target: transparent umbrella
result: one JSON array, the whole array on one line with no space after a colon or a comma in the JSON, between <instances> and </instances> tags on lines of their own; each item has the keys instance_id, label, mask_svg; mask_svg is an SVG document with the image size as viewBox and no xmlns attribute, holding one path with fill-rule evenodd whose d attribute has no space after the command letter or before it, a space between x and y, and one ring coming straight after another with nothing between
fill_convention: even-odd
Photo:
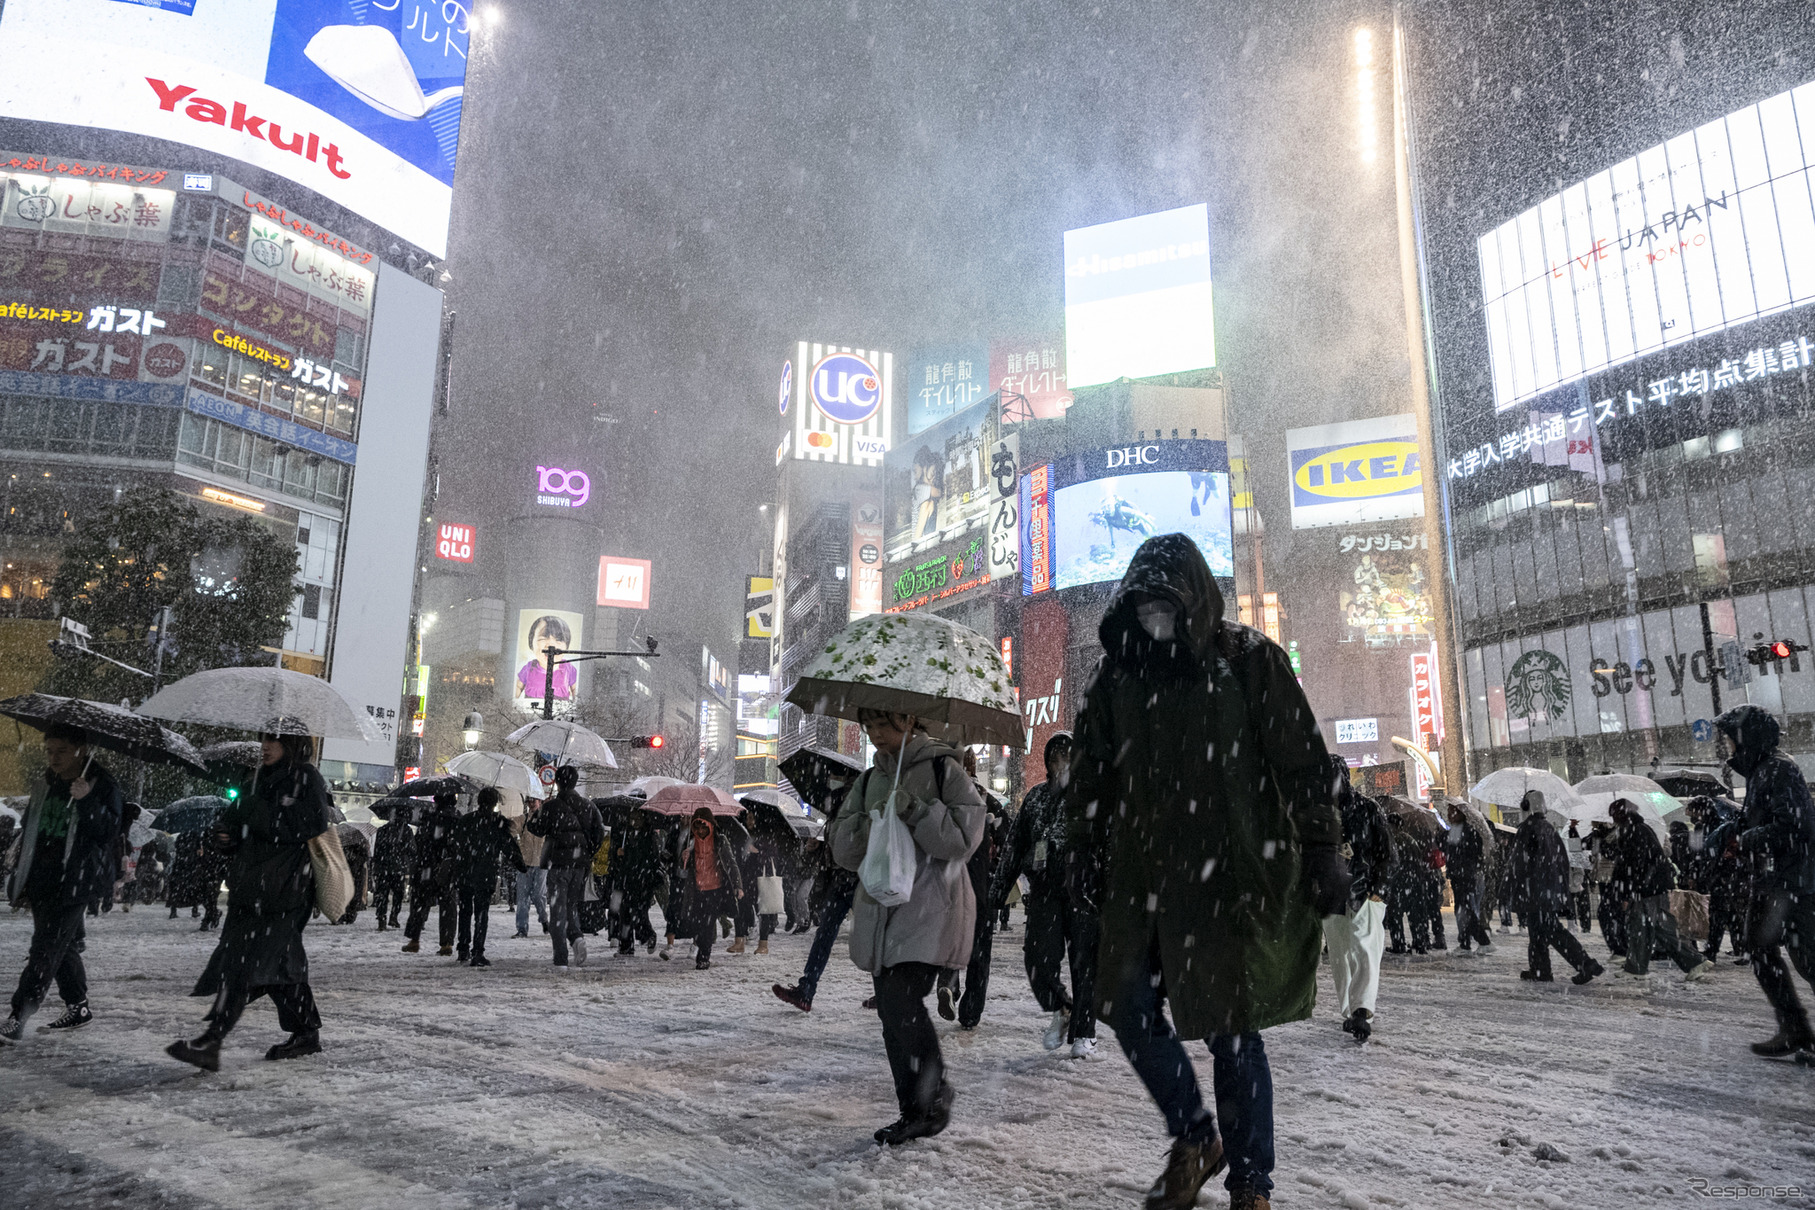
<instances>
[{"instance_id":1,"label":"transparent umbrella","mask_svg":"<svg viewBox=\"0 0 1815 1210\"><path fill-rule=\"evenodd\" d=\"M547 753L558 763L610 768L618 768L618 763L605 741L595 733L581 725L567 720L536 720L512 732L507 738L507 742L520 748Z\"/></svg>"},{"instance_id":2,"label":"transparent umbrella","mask_svg":"<svg viewBox=\"0 0 1815 1210\"><path fill-rule=\"evenodd\" d=\"M370 716L325 679L271 666L240 666L208 670L187 676L161 690L137 709L141 715L170 721L211 725L262 733L317 736L383 742L384 736Z\"/></svg>"},{"instance_id":3,"label":"transparent umbrella","mask_svg":"<svg viewBox=\"0 0 1815 1210\"><path fill-rule=\"evenodd\" d=\"M1577 817L1575 813L1586 809L1575 789L1557 775L1546 770L1522 766L1514 766L1496 770L1485 777L1470 790L1471 796L1481 801L1507 808L1518 808L1527 792L1535 790L1543 794L1547 810L1557 812L1567 818Z\"/></svg>"},{"instance_id":4,"label":"transparent umbrella","mask_svg":"<svg viewBox=\"0 0 1815 1210\"><path fill-rule=\"evenodd\" d=\"M535 772L527 763L505 754L493 752L467 751L449 759L445 766L447 772L478 785L510 790L525 797L538 798L543 796L544 790Z\"/></svg>"}]
</instances>

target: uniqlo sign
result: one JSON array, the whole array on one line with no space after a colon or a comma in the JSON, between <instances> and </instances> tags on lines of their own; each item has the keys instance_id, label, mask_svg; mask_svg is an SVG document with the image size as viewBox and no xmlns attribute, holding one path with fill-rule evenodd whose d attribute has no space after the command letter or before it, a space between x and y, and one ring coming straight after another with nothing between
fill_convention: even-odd
<instances>
[{"instance_id":1,"label":"uniqlo sign","mask_svg":"<svg viewBox=\"0 0 1815 1210\"><path fill-rule=\"evenodd\" d=\"M605 556L600 559L598 581L597 604L601 606L647 609L650 604L651 561Z\"/></svg>"},{"instance_id":2,"label":"uniqlo sign","mask_svg":"<svg viewBox=\"0 0 1815 1210\"><path fill-rule=\"evenodd\" d=\"M474 557L475 528L469 524L443 523L439 525L435 550L438 557L444 560L467 563L472 562Z\"/></svg>"}]
</instances>

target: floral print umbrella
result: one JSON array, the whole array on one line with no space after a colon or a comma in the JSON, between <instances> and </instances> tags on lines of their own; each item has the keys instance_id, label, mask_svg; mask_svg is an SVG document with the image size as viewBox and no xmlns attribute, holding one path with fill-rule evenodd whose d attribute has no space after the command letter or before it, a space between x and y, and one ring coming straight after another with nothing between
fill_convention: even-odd
<instances>
[{"instance_id":1,"label":"floral print umbrella","mask_svg":"<svg viewBox=\"0 0 1815 1210\"><path fill-rule=\"evenodd\" d=\"M822 654L808 667L786 699L809 712L854 720L863 708L910 714L925 723L931 735L955 744L1003 744L1017 749L1025 747L1025 728L1008 672L993 644L979 633L929 613L877 614L857 620L829 640Z\"/></svg>"}]
</instances>

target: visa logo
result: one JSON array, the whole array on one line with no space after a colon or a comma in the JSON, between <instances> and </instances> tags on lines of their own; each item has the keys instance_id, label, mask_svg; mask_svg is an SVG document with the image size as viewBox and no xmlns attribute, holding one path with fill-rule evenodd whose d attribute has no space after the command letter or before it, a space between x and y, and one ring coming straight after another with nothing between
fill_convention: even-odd
<instances>
[{"instance_id":1,"label":"visa logo","mask_svg":"<svg viewBox=\"0 0 1815 1210\"><path fill-rule=\"evenodd\" d=\"M854 453L859 457L874 457L884 455L887 451L887 442L879 437L852 436Z\"/></svg>"}]
</instances>

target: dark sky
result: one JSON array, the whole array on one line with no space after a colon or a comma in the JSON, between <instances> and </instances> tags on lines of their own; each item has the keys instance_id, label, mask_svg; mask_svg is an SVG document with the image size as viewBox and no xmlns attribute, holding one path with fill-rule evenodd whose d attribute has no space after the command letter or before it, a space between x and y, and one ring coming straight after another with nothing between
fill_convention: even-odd
<instances>
[{"instance_id":1,"label":"dark sky","mask_svg":"<svg viewBox=\"0 0 1815 1210\"><path fill-rule=\"evenodd\" d=\"M450 424L441 429L445 516L460 511L486 524L521 510L529 464L560 458L606 469L606 544L654 560L655 621L710 641L729 642L740 623L742 582L760 545L756 506L773 495L776 377L787 343L800 337L864 342L905 356L917 343L1058 330L1062 314L1061 238L1066 229L1203 201L1211 203L1220 349L1262 387L1272 322L1329 260L1318 248L1292 249L1307 228L1338 227L1354 192L1345 112L1349 29L1359 6L1057 3L517 3L508 3L471 63L450 262L458 319Z\"/></svg>"}]
</instances>

